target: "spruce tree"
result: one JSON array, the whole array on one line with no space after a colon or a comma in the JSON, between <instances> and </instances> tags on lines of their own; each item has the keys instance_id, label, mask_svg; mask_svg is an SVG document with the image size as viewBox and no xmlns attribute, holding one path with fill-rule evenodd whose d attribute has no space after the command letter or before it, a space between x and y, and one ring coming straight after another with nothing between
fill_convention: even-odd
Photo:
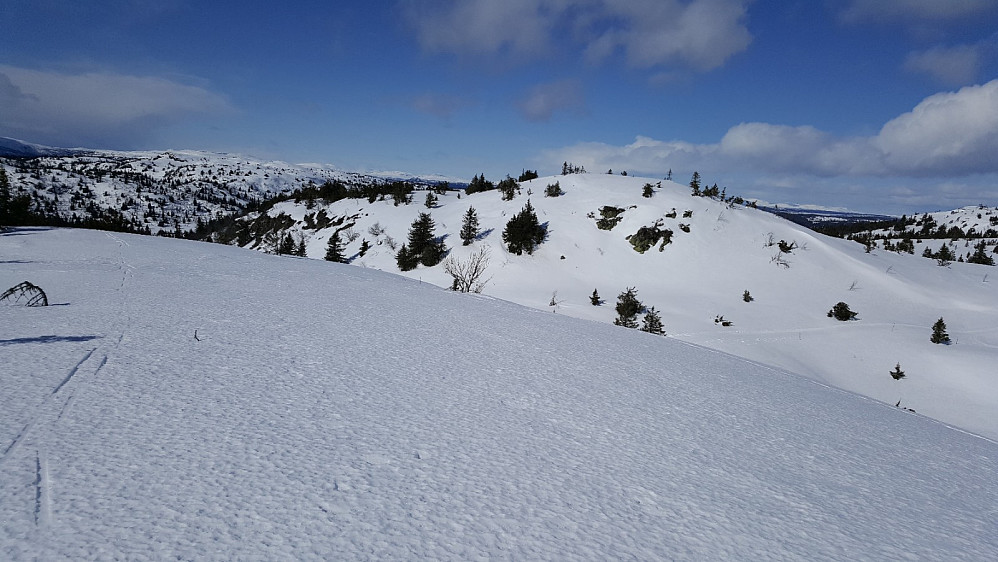
<instances>
[{"instance_id":1,"label":"spruce tree","mask_svg":"<svg viewBox=\"0 0 998 562\"><path fill-rule=\"evenodd\" d=\"M479 233L479 223L476 211L472 205L464 215L462 226L460 232L460 236L464 245L466 246L471 244L475 240Z\"/></svg>"},{"instance_id":2,"label":"spruce tree","mask_svg":"<svg viewBox=\"0 0 998 562\"><path fill-rule=\"evenodd\" d=\"M505 179L501 180L497 186L497 188L501 193L501 199L504 201L512 200L520 190L519 184L508 175L507 175Z\"/></svg>"},{"instance_id":3,"label":"spruce tree","mask_svg":"<svg viewBox=\"0 0 998 562\"><path fill-rule=\"evenodd\" d=\"M939 250L935 255L935 257L941 264L951 262L955 259L955 255L948 245L944 242L941 246Z\"/></svg>"},{"instance_id":4,"label":"spruce tree","mask_svg":"<svg viewBox=\"0 0 998 562\"><path fill-rule=\"evenodd\" d=\"M537 171L533 170L523 170L517 181L520 182L525 182L539 177Z\"/></svg>"},{"instance_id":5,"label":"spruce tree","mask_svg":"<svg viewBox=\"0 0 998 562\"><path fill-rule=\"evenodd\" d=\"M324 259L327 261L346 263L342 241L338 232L334 232L332 236L328 239L326 253Z\"/></svg>"},{"instance_id":6,"label":"spruce tree","mask_svg":"<svg viewBox=\"0 0 998 562\"><path fill-rule=\"evenodd\" d=\"M991 256L987 255L986 248L986 244L983 240L974 246L975 250L973 254L966 260L969 263L975 263L977 264L994 266L995 264L994 260Z\"/></svg>"},{"instance_id":7,"label":"spruce tree","mask_svg":"<svg viewBox=\"0 0 998 562\"><path fill-rule=\"evenodd\" d=\"M287 233L282 239L279 245L278 250L278 255L293 255L295 251L295 243L294 239L290 233Z\"/></svg>"},{"instance_id":8,"label":"spruce tree","mask_svg":"<svg viewBox=\"0 0 998 562\"><path fill-rule=\"evenodd\" d=\"M2 228L8 218L9 208L11 198L10 189L10 183L4 167L0 164L0 228Z\"/></svg>"},{"instance_id":9,"label":"spruce tree","mask_svg":"<svg viewBox=\"0 0 998 562\"><path fill-rule=\"evenodd\" d=\"M535 248L542 243L546 235L546 228L539 223L537 216L528 198L521 212L511 218L504 230L502 236L503 241L507 244L509 252L521 255L525 251L531 255Z\"/></svg>"},{"instance_id":10,"label":"spruce tree","mask_svg":"<svg viewBox=\"0 0 998 562\"><path fill-rule=\"evenodd\" d=\"M692 176L689 186L691 190L693 196L701 196L701 179L699 173L695 171Z\"/></svg>"},{"instance_id":11,"label":"spruce tree","mask_svg":"<svg viewBox=\"0 0 998 562\"><path fill-rule=\"evenodd\" d=\"M952 342L946 331L946 324L941 316L932 326L932 334L930 338L930 341L935 344L948 344Z\"/></svg>"},{"instance_id":12,"label":"spruce tree","mask_svg":"<svg viewBox=\"0 0 998 562\"><path fill-rule=\"evenodd\" d=\"M415 269L418 264L418 255L412 253L406 244L403 244L399 249L396 255L397 264L401 272L402 271L407 271Z\"/></svg>"},{"instance_id":13,"label":"spruce tree","mask_svg":"<svg viewBox=\"0 0 998 562\"><path fill-rule=\"evenodd\" d=\"M654 307L652 307L646 311L640 330L651 333L660 335L664 335L664 331L661 319Z\"/></svg>"},{"instance_id":14,"label":"spruce tree","mask_svg":"<svg viewBox=\"0 0 998 562\"><path fill-rule=\"evenodd\" d=\"M637 316L643 308L642 304L637 298L637 293L635 288L631 287L618 295L618 301L615 308L618 316L614 321L615 325L631 328L638 328Z\"/></svg>"},{"instance_id":15,"label":"spruce tree","mask_svg":"<svg viewBox=\"0 0 998 562\"><path fill-rule=\"evenodd\" d=\"M412 270L420 263L428 267L433 266L441 261L446 250L442 241L437 240L434 232L435 224L431 216L427 213L420 212L417 218L411 225L408 236L408 244L402 247L396 257L398 265L402 271Z\"/></svg>"},{"instance_id":16,"label":"spruce tree","mask_svg":"<svg viewBox=\"0 0 998 562\"><path fill-rule=\"evenodd\" d=\"M471 194L479 192L493 190L496 186L485 178L484 174L474 176L474 177L465 190L465 194Z\"/></svg>"}]
</instances>

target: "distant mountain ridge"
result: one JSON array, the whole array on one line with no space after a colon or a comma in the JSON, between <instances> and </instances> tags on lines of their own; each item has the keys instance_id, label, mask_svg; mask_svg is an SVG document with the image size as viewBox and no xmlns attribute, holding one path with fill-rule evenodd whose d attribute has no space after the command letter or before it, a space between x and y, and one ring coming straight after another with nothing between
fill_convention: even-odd
<instances>
[{"instance_id":1,"label":"distant mountain ridge","mask_svg":"<svg viewBox=\"0 0 998 562\"><path fill-rule=\"evenodd\" d=\"M760 209L767 211L808 228L819 230L830 225L854 225L890 221L897 219L897 217L890 215L877 214L838 210L800 207L794 207L767 206L759 205Z\"/></svg>"},{"instance_id":2,"label":"distant mountain ridge","mask_svg":"<svg viewBox=\"0 0 998 562\"><path fill-rule=\"evenodd\" d=\"M54 148L0 137L0 164L6 167L13 195L29 196L34 212L62 221L116 225L122 230L149 233L189 231L207 220L240 213L265 200L309 185L335 181L358 185L386 182L407 182L419 186L434 185L447 179L442 176L424 178L401 172L352 172L321 164L297 164L265 160L234 154L186 150L120 151ZM463 186L459 179L454 186Z\"/></svg>"},{"instance_id":3,"label":"distant mountain ridge","mask_svg":"<svg viewBox=\"0 0 998 562\"><path fill-rule=\"evenodd\" d=\"M70 156L87 151L83 149L72 149L51 147L27 142L7 137L0 137L0 157L16 157L14 158L49 156Z\"/></svg>"}]
</instances>

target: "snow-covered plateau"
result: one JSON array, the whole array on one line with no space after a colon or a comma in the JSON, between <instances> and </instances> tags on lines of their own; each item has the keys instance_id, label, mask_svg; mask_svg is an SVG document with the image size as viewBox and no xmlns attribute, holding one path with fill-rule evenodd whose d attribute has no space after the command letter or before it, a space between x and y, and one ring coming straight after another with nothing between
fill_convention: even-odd
<instances>
[{"instance_id":1,"label":"snow-covered plateau","mask_svg":"<svg viewBox=\"0 0 998 562\"><path fill-rule=\"evenodd\" d=\"M521 306L489 296L451 292L427 283L361 267L265 254L216 244L80 230L22 228L0 234L0 287L28 280L47 291L50 307L0 306L0 558L8 560L109 559L845 559L993 560L998 558L998 444L932 419L788 372L691 343ZM849 322L821 329L802 319L801 330L773 333L787 348L820 336L834 345L899 346L924 319L874 320L891 289L926 301L944 300L976 323L993 300L939 295L906 281L911 274L942 285L977 276L943 268L925 274L883 255L869 262L842 249L842 279L868 271L854 300L870 327L848 337ZM731 279L731 292L751 287L761 302L741 304L776 310L789 285L756 287ZM727 211L725 220L699 205L692 226L697 229L737 228L744 215ZM802 258L780 274L803 275L804 292L831 272ZM549 281L551 290L573 274L573 243L552 238L544 253L566 254L566 273ZM934 352L988 356L985 336L961 336L960 344ZM512 289L499 274L521 266L512 260L495 274L499 297ZM776 265L746 257L746 275ZM707 327L688 330L687 340L712 340ZM744 341L764 337L765 314ZM751 315L729 313L739 325L753 326ZM835 242L808 240L813 255ZM598 231L578 239L580 245L597 243ZM868 375L888 378L884 364ZM909 387L918 388L915 361ZM891 276L877 274L892 265L899 271ZM680 237L670 250L686 253Z\"/></svg>"}]
</instances>

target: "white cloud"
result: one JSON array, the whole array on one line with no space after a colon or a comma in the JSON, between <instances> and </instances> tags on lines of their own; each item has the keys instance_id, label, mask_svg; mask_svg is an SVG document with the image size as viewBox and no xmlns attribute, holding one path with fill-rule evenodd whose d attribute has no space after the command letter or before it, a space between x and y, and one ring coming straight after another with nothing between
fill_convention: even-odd
<instances>
[{"instance_id":1,"label":"white cloud","mask_svg":"<svg viewBox=\"0 0 998 562\"><path fill-rule=\"evenodd\" d=\"M918 176L962 176L970 174L998 172L998 101L998 79L982 85L966 87L956 92L940 93L926 98L911 111L886 123L872 143L883 155L885 168L881 173Z\"/></svg>"},{"instance_id":2,"label":"white cloud","mask_svg":"<svg viewBox=\"0 0 998 562\"><path fill-rule=\"evenodd\" d=\"M587 56L593 61L601 61L617 50L622 50L628 63L633 66L644 68L679 62L703 72L721 66L731 56L746 49L751 41L751 36L745 26L746 3L742 1L722 0L699 0L685 4L674 1L643 0L632 2L608 2L603 5L604 17L618 23L602 33L596 34L587 47Z\"/></svg>"},{"instance_id":3,"label":"white cloud","mask_svg":"<svg viewBox=\"0 0 998 562\"><path fill-rule=\"evenodd\" d=\"M904 69L910 72L926 74L940 82L950 86L967 84L975 81L979 73L983 57L983 44L975 45L962 45L951 47L945 47L939 46L922 51L910 53L904 64Z\"/></svg>"},{"instance_id":4,"label":"white cloud","mask_svg":"<svg viewBox=\"0 0 998 562\"><path fill-rule=\"evenodd\" d=\"M554 13L562 11L562 2L539 0L507 0L500 2L489 0L467 0L463 1L427 2L408 2L406 10L417 34L417 38L424 49L433 52L452 52L458 54L507 54L517 56L535 55L547 48L549 31L555 22Z\"/></svg>"},{"instance_id":5,"label":"white cloud","mask_svg":"<svg viewBox=\"0 0 998 562\"><path fill-rule=\"evenodd\" d=\"M934 23L944 20L961 19L984 14L994 10L996 6L995 0L849 0L839 15L842 20L849 23L868 22L882 22L903 21L908 22L923 21Z\"/></svg>"},{"instance_id":6,"label":"white cloud","mask_svg":"<svg viewBox=\"0 0 998 562\"><path fill-rule=\"evenodd\" d=\"M679 141L665 142L641 136L626 146L585 143L554 151L545 157L552 161L572 161L591 170L616 169L659 175L669 168L688 170L696 169L730 173L759 172L773 176L798 175L829 178L833 177L958 178L981 174L998 174L998 79L986 84L929 96L912 110L887 122L876 135L867 137L839 137L808 126L795 127L762 123L743 123L730 128L717 144L696 144Z\"/></svg>"},{"instance_id":7,"label":"white cloud","mask_svg":"<svg viewBox=\"0 0 998 562\"><path fill-rule=\"evenodd\" d=\"M197 114L228 112L232 108L224 97L200 87L185 84L159 77L133 76L103 72L75 74L36 70L0 65L0 127L5 133L38 142L55 143L78 142L104 145L124 143L130 144L143 137L156 127L176 122Z\"/></svg>"},{"instance_id":8,"label":"white cloud","mask_svg":"<svg viewBox=\"0 0 998 562\"><path fill-rule=\"evenodd\" d=\"M508 0L501 2L490 0L449 0L429 5L425 2L409 2L407 11L421 45L427 51L459 54L491 55L513 59L543 58L558 48L580 49L590 61L601 62L619 52L630 66L645 68L677 64L703 72L721 66L733 55L746 49L752 38L745 25L747 0Z\"/></svg>"},{"instance_id":9,"label":"white cloud","mask_svg":"<svg viewBox=\"0 0 998 562\"><path fill-rule=\"evenodd\" d=\"M551 119L557 111L580 111L584 106L584 100L581 87L577 81L566 80L535 86L517 105L524 118L530 121L546 121Z\"/></svg>"}]
</instances>

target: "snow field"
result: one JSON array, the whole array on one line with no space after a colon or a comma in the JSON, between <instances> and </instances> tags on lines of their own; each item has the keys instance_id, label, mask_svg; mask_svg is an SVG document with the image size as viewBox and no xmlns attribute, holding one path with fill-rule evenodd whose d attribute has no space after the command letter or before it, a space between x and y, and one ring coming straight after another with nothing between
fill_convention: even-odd
<instances>
[{"instance_id":1,"label":"snow field","mask_svg":"<svg viewBox=\"0 0 998 562\"><path fill-rule=\"evenodd\" d=\"M461 295L380 272L311 260L275 257L217 245L84 231L36 230L0 235L2 285L28 279L46 289L54 306L43 309L0 307L0 350L5 362L0 399L0 558L63 558L588 559L625 558L992 559L998 552L994 506L998 445L910 413L699 346L537 310L479 295Z\"/></svg>"}]
</instances>

